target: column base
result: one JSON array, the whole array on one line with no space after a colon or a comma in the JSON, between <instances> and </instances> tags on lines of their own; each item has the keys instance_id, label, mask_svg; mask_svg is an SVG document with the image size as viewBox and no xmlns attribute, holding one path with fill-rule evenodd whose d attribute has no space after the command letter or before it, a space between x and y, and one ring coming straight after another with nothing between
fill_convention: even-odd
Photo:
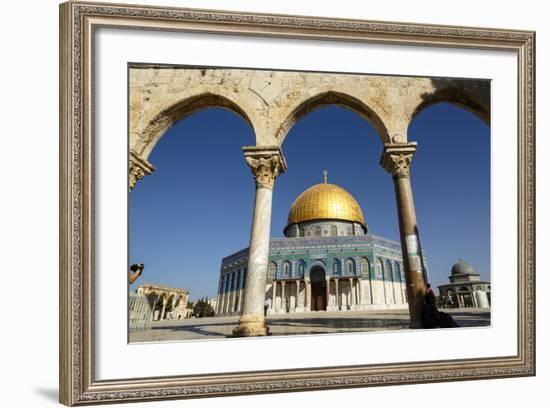
<instances>
[{"instance_id":1,"label":"column base","mask_svg":"<svg viewBox=\"0 0 550 408\"><path fill-rule=\"evenodd\" d=\"M251 315L243 315L239 321L239 326L233 329L232 336L230 337L246 337L267 336L269 333L269 328L265 324L265 320L263 316Z\"/></svg>"}]
</instances>

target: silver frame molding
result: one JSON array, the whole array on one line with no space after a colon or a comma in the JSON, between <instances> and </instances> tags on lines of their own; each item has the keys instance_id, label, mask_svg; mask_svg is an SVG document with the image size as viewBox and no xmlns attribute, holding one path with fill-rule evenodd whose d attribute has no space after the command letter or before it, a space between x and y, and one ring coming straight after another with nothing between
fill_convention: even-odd
<instances>
[{"instance_id":1,"label":"silver frame molding","mask_svg":"<svg viewBox=\"0 0 550 408\"><path fill-rule=\"evenodd\" d=\"M527 376L535 375L535 32L527 31L340 19L283 15L254 14L237 12L77 2L60 4L60 343L60 402L67 405L171 399L404 384ZM518 347L516 355L485 358L406 363L329 367L166 377L95 380L94 323L94 202L93 53L95 28L108 26L112 28L224 34L231 35L333 40L405 45L418 45L512 51L517 54L518 70L518 268Z\"/></svg>"}]
</instances>

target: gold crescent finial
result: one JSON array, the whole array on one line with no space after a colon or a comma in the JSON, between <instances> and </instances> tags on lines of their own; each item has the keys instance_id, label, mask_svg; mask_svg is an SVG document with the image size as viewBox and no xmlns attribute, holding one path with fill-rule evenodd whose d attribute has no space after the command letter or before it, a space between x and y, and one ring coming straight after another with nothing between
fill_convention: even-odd
<instances>
[{"instance_id":1,"label":"gold crescent finial","mask_svg":"<svg viewBox=\"0 0 550 408\"><path fill-rule=\"evenodd\" d=\"M324 183L327 183L328 176L328 172L326 169L323 171L324 179Z\"/></svg>"}]
</instances>

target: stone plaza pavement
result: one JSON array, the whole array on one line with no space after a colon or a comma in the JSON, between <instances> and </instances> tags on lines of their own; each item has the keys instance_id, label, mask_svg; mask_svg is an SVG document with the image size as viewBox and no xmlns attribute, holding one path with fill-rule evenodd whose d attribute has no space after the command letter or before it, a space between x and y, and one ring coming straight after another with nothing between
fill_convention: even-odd
<instances>
[{"instance_id":1,"label":"stone plaza pavement","mask_svg":"<svg viewBox=\"0 0 550 408\"><path fill-rule=\"evenodd\" d=\"M316 312L274 315L267 317L267 324L270 330L270 335L297 335L320 334L390 330L408 330L409 310L389 310L381 311ZM221 339L232 334L233 328L237 326L239 316L197 318L178 320L155 321L150 329L130 334L130 342L145 342L214 339ZM442 309L452 315L460 327L472 327L491 326L491 316L490 309Z\"/></svg>"}]
</instances>

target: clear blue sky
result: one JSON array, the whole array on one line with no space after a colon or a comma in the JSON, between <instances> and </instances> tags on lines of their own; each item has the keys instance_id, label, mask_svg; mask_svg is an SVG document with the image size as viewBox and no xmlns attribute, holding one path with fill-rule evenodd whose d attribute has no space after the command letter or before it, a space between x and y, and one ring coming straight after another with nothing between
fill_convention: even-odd
<instances>
[{"instance_id":1,"label":"clear blue sky","mask_svg":"<svg viewBox=\"0 0 550 408\"><path fill-rule=\"evenodd\" d=\"M144 274L138 282L150 282L189 289L191 300L216 294L221 258L248 246L254 196L253 177L243 158L241 147L254 144L253 132L246 122L232 112L211 107L181 120L167 132L148 158L157 170L137 183L136 187L130 194L130 263L145 263ZM471 263L485 280L490 278L490 128L471 113L450 104L436 104L418 114L409 129L409 140L418 141L418 150L412 164L412 182L421 242L428 258L429 274L433 285L447 283L451 266L460 258ZM371 233L399 241L395 199L392 178L378 165L383 145L370 124L346 108L331 106L315 110L303 118L292 128L283 145L289 170L277 178L274 190L271 237L282 237L291 203L303 190L322 181L322 171L326 168L329 173L329 182L340 185L351 193L361 206Z\"/></svg>"}]
</instances>

